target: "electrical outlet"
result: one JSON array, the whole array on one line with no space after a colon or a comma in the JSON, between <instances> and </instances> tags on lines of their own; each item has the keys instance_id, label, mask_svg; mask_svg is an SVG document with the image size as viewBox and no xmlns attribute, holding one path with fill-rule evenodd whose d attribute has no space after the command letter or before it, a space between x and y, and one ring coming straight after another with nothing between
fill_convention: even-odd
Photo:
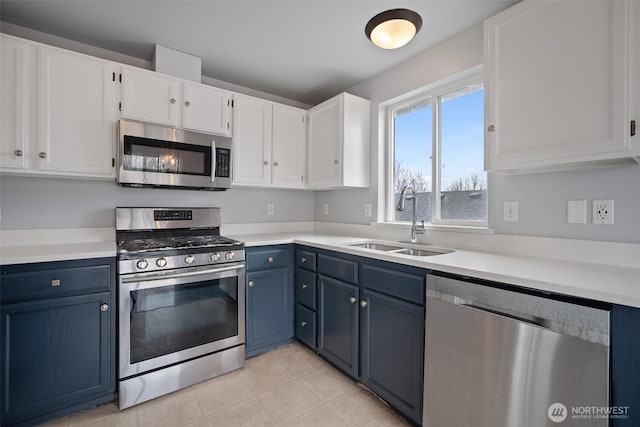
<instances>
[{"instance_id":1,"label":"electrical outlet","mask_svg":"<svg viewBox=\"0 0 640 427\"><path fill-rule=\"evenodd\" d=\"M323 204L323 214L324 216L328 216L329 212L329 205L327 204Z\"/></svg>"},{"instance_id":2,"label":"electrical outlet","mask_svg":"<svg viewBox=\"0 0 640 427\"><path fill-rule=\"evenodd\" d=\"M274 215L274 204L272 203L268 203L267 206L267 215Z\"/></svg>"},{"instance_id":3,"label":"electrical outlet","mask_svg":"<svg viewBox=\"0 0 640 427\"><path fill-rule=\"evenodd\" d=\"M372 213L372 209L371 211L372 205L369 203L365 203L364 206L364 216L367 217L371 217Z\"/></svg>"},{"instance_id":4,"label":"electrical outlet","mask_svg":"<svg viewBox=\"0 0 640 427\"><path fill-rule=\"evenodd\" d=\"M518 202L516 201L507 201L509 202L504 202L504 221L511 222L517 222L518 220Z\"/></svg>"},{"instance_id":5,"label":"electrical outlet","mask_svg":"<svg viewBox=\"0 0 640 427\"><path fill-rule=\"evenodd\" d=\"M614 224L614 200L593 200L592 204L593 208L592 221L593 224Z\"/></svg>"}]
</instances>

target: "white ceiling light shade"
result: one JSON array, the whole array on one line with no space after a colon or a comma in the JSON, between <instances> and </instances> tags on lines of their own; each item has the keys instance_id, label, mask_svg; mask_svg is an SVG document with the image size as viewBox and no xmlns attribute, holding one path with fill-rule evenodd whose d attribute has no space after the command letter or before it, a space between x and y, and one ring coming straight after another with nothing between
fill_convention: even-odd
<instances>
[{"instance_id":1,"label":"white ceiling light shade","mask_svg":"<svg viewBox=\"0 0 640 427\"><path fill-rule=\"evenodd\" d=\"M395 49L405 45L411 40L420 29L422 25L422 20L419 14L411 10L405 9L391 9L383 12L373 17L367 24L365 28L366 35L375 45L384 49Z\"/></svg>"}]
</instances>

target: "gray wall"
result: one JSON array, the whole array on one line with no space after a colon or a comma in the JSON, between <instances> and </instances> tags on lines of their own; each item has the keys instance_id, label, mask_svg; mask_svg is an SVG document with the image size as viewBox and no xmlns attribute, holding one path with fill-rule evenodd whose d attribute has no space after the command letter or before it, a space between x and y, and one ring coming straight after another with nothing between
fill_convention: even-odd
<instances>
[{"instance_id":1,"label":"gray wall","mask_svg":"<svg viewBox=\"0 0 640 427\"><path fill-rule=\"evenodd\" d=\"M115 206L151 206L192 207L215 206L222 208L223 222L228 224L288 221L310 221L313 217L314 196L312 192L285 190L269 190L236 188L223 192L187 190L124 188L111 181L93 181L35 177L1 176L0 181L0 229L11 229L110 227L115 226ZM267 203L274 203L274 216L267 216Z\"/></svg>"},{"instance_id":2,"label":"gray wall","mask_svg":"<svg viewBox=\"0 0 640 427\"><path fill-rule=\"evenodd\" d=\"M496 233L618 242L640 243L640 165L513 176L489 175L489 226L495 229ZM384 121L379 119L379 104L437 81L450 75L483 63L483 37L482 26L478 25L446 41L375 77L350 88L348 92L370 99L372 103L371 124L371 188L316 192L315 198L315 221L325 221L367 224L377 219L384 220L384 212L379 212L378 200L384 200L384 147L379 144L379 136L384 130ZM591 202L595 199L614 199L614 225L566 224L566 200L587 200L587 221L591 222ZM519 201L519 222L503 222L503 202L514 200ZM372 203L373 216L369 218L364 216L364 203ZM329 215L323 215L323 204L329 204Z\"/></svg>"}]
</instances>

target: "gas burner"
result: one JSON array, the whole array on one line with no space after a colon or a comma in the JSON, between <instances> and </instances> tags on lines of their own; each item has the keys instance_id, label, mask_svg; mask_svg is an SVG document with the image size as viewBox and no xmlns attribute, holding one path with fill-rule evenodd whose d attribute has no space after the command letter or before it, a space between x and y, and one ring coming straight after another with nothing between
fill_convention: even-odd
<instances>
[{"instance_id":1,"label":"gas burner","mask_svg":"<svg viewBox=\"0 0 640 427\"><path fill-rule=\"evenodd\" d=\"M171 250L175 250L191 248L211 248L242 245L243 243L223 236L215 235L205 235L187 236L177 235L172 236L141 238L124 238L118 242L119 253L138 253L154 251Z\"/></svg>"}]
</instances>

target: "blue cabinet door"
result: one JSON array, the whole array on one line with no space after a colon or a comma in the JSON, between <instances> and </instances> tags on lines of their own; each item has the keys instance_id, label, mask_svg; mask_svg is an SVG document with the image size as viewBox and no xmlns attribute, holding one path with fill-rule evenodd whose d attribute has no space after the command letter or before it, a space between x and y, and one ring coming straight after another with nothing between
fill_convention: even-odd
<instances>
[{"instance_id":1,"label":"blue cabinet door","mask_svg":"<svg viewBox=\"0 0 640 427\"><path fill-rule=\"evenodd\" d=\"M361 310L361 346L362 361L361 374L363 383L417 423L422 423L424 323L424 308L375 292L364 289L362 293L362 299L366 304Z\"/></svg>"},{"instance_id":2,"label":"blue cabinet door","mask_svg":"<svg viewBox=\"0 0 640 427\"><path fill-rule=\"evenodd\" d=\"M246 356L253 356L274 346L291 340L294 336L294 294L293 271L292 266L251 272L246 275L247 284L246 299Z\"/></svg>"},{"instance_id":3,"label":"blue cabinet door","mask_svg":"<svg viewBox=\"0 0 640 427\"><path fill-rule=\"evenodd\" d=\"M611 393L613 405L626 413L615 416L612 423L614 427L640 426L640 309L626 306L614 305L612 310L611 327L612 377L612 386Z\"/></svg>"},{"instance_id":4,"label":"blue cabinet door","mask_svg":"<svg viewBox=\"0 0 640 427\"><path fill-rule=\"evenodd\" d=\"M8 425L34 419L107 395L113 397L115 374L110 365L114 363L112 356L111 321L115 307L111 306L111 293L104 292L86 295L57 298L38 301L3 305L1 310L2 322L1 346L2 408L2 425Z\"/></svg>"},{"instance_id":5,"label":"blue cabinet door","mask_svg":"<svg viewBox=\"0 0 640 427\"><path fill-rule=\"evenodd\" d=\"M321 355L346 373L354 377L358 377L358 330L359 326L358 311L358 287L321 275L318 279L319 299L319 317L318 350Z\"/></svg>"}]
</instances>

